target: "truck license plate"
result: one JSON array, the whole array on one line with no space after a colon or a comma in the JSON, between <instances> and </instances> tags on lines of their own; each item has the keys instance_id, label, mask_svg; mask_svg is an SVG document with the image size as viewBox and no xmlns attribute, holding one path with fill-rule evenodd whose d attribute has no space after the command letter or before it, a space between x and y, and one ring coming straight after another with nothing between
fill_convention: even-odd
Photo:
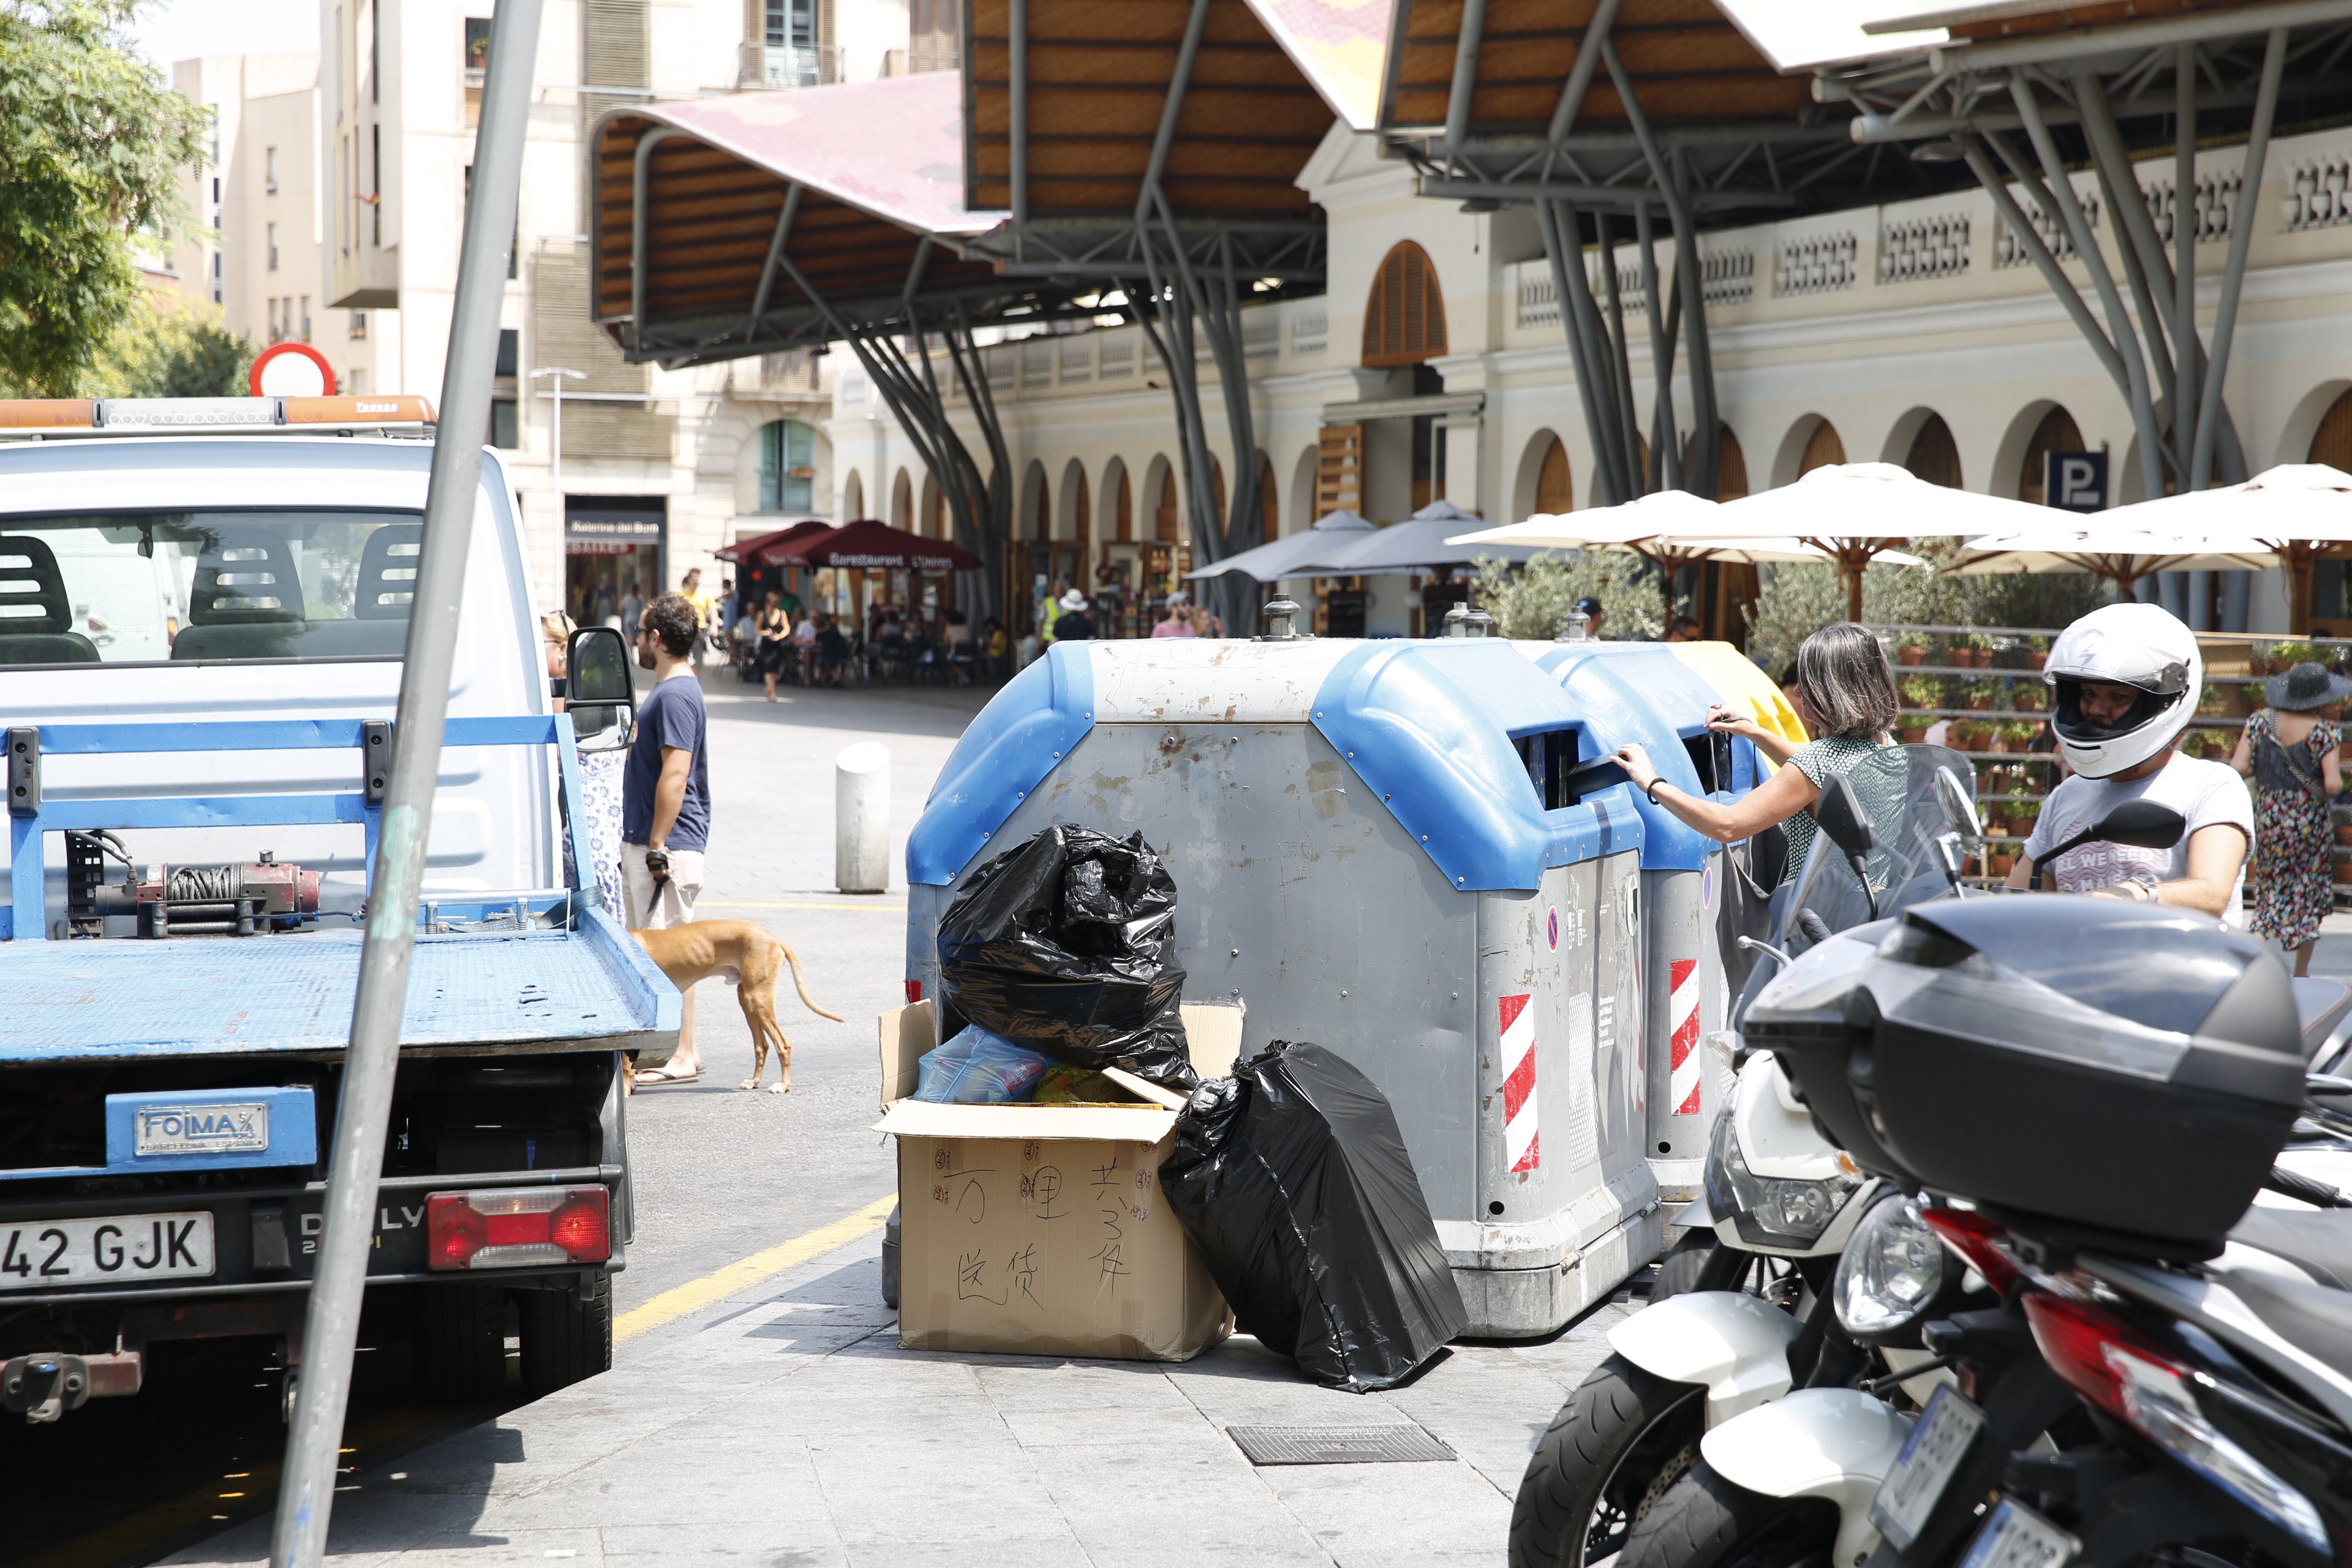
<instances>
[{"instance_id":1,"label":"truck license plate","mask_svg":"<svg viewBox=\"0 0 2352 1568\"><path fill-rule=\"evenodd\" d=\"M208 1211L0 1223L0 1292L39 1289L70 1285L210 1277L215 1271L214 1216Z\"/></svg>"},{"instance_id":2,"label":"truck license plate","mask_svg":"<svg viewBox=\"0 0 2352 1568\"><path fill-rule=\"evenodd\" d=\"M1982 1411L1948 1384L1937 1387L1920 1420L1910 1432L1894 1467L1878 1489L1870 1509L1870 1520L1898 1550L1906 1550L1916 1537L1984 1422Z\"/></svg>"},{"instance_id":3,"label":"truck license plate","mask_svg":"<svg viewBox=\"0 0 2352 1568\"><path fill-rule=\"evenodd\" d=\"M2079 1544L2074 1539L2024 1506L2004 1498L1988 1515L1960 1564L1960 1568L2060 1568L2072 1558Z\"/></svg>"}]
</instances>

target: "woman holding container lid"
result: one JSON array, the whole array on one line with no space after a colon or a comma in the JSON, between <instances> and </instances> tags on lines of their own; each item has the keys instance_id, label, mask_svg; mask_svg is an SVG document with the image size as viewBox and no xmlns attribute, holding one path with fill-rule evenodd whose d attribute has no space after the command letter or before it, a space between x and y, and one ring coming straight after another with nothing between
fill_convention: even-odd
<instances>
[{"instance_id":1,"label":"woman holding container lid","mask_svg":"<svg viewBox=\"0 0 2352 1568\"><path fill-rule=\"evenodd\" d=\"M1859 625L1841 622L1817 630L1801 644L1796 664L1797 706L1805 729L1814 739L1801 746L1719 706L1709 712L1709 729L1748 738L1780 767L1770 778L1737 800L1723 804L1691 795L1663 780L1641 744L1628 743L1614 753L1634 787L1698 832L1720 842L1736 843L1776 826L1784 826L1790 846L1781 882L1793 881L1802 866L1818 826L1811 814L1827 778L1847 774L1861 760L1889 745L1900 709L1893 672L1876 636Z\"/></svg>"}]
</instances>

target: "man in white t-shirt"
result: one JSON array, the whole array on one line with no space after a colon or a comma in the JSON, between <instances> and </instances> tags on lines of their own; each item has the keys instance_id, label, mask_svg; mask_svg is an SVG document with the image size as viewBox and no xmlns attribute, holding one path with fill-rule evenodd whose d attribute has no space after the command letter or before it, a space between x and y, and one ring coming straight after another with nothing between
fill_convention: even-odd
<instances>
[{"instance_id":1,"label":"man in white t-shirt","mask_svg":"<svg viewBox=\"0 0 2352 1568\"><path fill-rule=\"evenodd\" d=\"M2223 763L2179 755L2177 745L2202 689L2201 657L2192 632L2158 605L2125 603L2105 607L2075 622L2057 639L2045 664L2044 679L2053 689L2052 726L2072 774L2050 793L2008 886L2022 889L2037 885L2194 909L2226 919L2236 917L2253 834L2252 804L2243 779ZM2179 811L2187 825L2182 838L2171 849L2146 849L2100 841L2084 844L2043 865L2042 858L2128 799L2147 798Z\"/></svg>"}]
</instances>

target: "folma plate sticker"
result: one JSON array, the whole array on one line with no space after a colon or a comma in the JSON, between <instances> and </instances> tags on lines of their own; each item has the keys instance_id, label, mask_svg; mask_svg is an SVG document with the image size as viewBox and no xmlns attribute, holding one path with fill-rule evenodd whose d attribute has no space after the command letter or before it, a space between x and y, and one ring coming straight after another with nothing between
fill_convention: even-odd
<instances>
[{"instance_id":1,"label":"folma plate sticker","mask_svg":"<svg viewBox=\"0 0 2352 1568\"><path fill-rule=\"evenodd\" d=\"M265 1102L139 1106L135 1112L134 1157L230 1152L258 1152L269 1148L268 1107Z\"/></svg>"},{"instance_id":2,"label":"folma plate sticker","mask_svg":"<svg viewBox=\"0 0 2352 1568\"><path fill-rule=\"evenodd\" d=\"M2063 1568L2079 1548L2079 1542L2034 1512L2013 1500L2003 1499L1985 1519L1958 1568Z\"/></svg>"},{"instance_id":3,"label":"folma plate sticker","mask_svg":"<svg viewBox=\"0 0 2352 1568\"><path fill-rule=\"evenodd\" d=\"M1901 1551L1911 1546L1985 1421L1982 1411L1948 1384L1937 1386L1919 1421L1913 1427L1894 1466L1877 1491L1870 1509L1870 1521Z\"/></svg>"}]
</instances>

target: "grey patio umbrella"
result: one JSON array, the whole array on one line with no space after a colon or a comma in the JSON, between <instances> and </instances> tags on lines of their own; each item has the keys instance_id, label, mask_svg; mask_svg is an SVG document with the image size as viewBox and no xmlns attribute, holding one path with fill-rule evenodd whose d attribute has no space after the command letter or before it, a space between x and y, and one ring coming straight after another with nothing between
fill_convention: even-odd
<instances>
[{"instance_id":1,"label":"grey patio umbrella","mask_svg":"<svg viewBox=\"0 0 2352 1568\"><path fill-rule=\"evenodd\" d=\"M1318 556L1309 566L1294 570L1294 574L1318 576L1392 574L1444 565L1466 565L1486 557L1515 564L1528 561L1538 552L1528 547L1454 544L1448 540L1481 527L1481 520L1443 499L1422 508L1404 522L1348 539L1339 547Z\"/></svg>"},{"instance_id":2,"label":"grey patio umbrella","mask_svg":"<svg viewBox=\"0 0 2352 1568\"><path fill-rule=\"evenodd\" d=\"M1187 574L1187 580L1197 581L1238 572L1264 584L1309 574L1304 568L1313 561L1332 552L1358 536L1376 531L1372 523L1350 510L1335 510L1316 521L1309 528L1240 552Z\"/></svg>"}]
</instances>

